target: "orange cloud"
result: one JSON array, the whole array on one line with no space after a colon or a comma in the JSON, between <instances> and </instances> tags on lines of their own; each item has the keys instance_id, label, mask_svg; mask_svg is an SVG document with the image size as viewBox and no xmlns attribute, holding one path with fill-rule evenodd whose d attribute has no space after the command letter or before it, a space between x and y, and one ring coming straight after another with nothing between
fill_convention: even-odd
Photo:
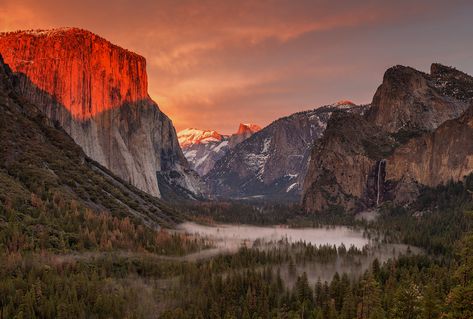
<instances>
[{"instance_id":1,"label":"orange cloud","mask_svg":"<svg viewBox=\"0 0 473 319\"><path fill-rule=\"evenodd\" d=\"M452 64L469 63L467 58L452 58L451 51L458 46L465 47L461 31L469 28L460 28L455 24L470 23L466 14L473 6L467 1L455 1L455 5L446 2L421 0L414 1L402 0L394 2L377 1L261 0L224 1L218 0L140 0L103 1L89 0L73 1L51 0L4 0L0 12L0 27L4 29L42 28L72 25L89 29L117 44L145 56L147 60L150 93L173 120L178 129L190 126L216 129L226 133L232 132L239 122L246 121L266 125L279 116L345 98L361 102L368 102L385 69L393 64L403 63L423 67L433 60ZM436 37L441 36L444 29L446 35L440 44Z\"/></svg>"}]
</instances>

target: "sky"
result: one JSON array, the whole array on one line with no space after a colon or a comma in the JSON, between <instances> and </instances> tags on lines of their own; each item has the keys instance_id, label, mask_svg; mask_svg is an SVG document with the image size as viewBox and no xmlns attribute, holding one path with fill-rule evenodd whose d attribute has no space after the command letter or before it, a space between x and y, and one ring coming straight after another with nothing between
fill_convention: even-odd
<instances>
[{"instance_id":1,"label":"sky","mask_svg":"<svg viewBox=\"0 0 473 319\"><path fill-rule=\"evenodd\" d=\"M173 121L177 131L186 128L212 129L224 134L236 132L239 123L254 123L265 126L278 118L298 111L312 109L341 100L350 100L356 103L369 103L387 68L397 64L408 65L428 73L431 62L438 62L455 67L473 75L473 1L414 1L379 1L257 0L79 0L0 0L0 31L10 31L22 29L46 29L58 27L78 27L90 30L118 45L144 56L147 60L150 95Z\"/></svg>"}]
</instances>

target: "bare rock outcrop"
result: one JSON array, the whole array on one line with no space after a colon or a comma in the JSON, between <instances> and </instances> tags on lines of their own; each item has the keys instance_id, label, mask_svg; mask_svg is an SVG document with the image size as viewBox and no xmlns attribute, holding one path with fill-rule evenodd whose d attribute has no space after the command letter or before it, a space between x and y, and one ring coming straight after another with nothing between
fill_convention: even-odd
<instances>
[{"instance_id":1,"label":"bare rock outcrop","mask_svg":"<svg viewBox=\"0 0 473 319\"><path fill-rule=\"evenodd\" d=\"M387 200L393 200L398 203L407 203L414 200L423 186L434 186L453 180L460 180L473 169L473 163L470 155L473 144L469 119L472 108L468 109L473 97L473 78L458 70L438 64L432 64L430 74L426 74L409 67L399 66L388 69L373 99L371 108L362 116L357 117L335 116L329 123L326 134L313 148L307 175L304 182L303 203L305 210L310 212L326 210L333 206L340 206L348 210L360 210L376 206Z\"/></svg>"},{"instance_id":2,"label":"bare rock outcrop","mask_svg":"<svg viewBox=\"0 0 473 319\"><path fill-rule=\"evenodd\" d=\"M386 159L386 184L392 184L394 188L392 199L399 204L407 203L415 198L416 192L412 191L412 183L432 187L452 181L461 181L465 177L473 172L473 104L460 118L445 122L433 132L429 132L411 140L396 149L392 155Z\"/></svg>"},{"instance_id":3,"label":"bare rock outcrop","mask_svg":"<svg viewBox=\"0 0 473 319\"><path fill-rule=\"evenodd\" d=\"M468 106L467 102L473 95L471 88L473 83L471 77L457 70L437 64L432 64L430 75L405 66L396 66L387 70L384 75L383 82L377 90L373 98L371 110L367 112L367 119L387 132L391 133L411 131L431 131L447 120L459 117L465 111Z\"/></svg>"}]
</instances>

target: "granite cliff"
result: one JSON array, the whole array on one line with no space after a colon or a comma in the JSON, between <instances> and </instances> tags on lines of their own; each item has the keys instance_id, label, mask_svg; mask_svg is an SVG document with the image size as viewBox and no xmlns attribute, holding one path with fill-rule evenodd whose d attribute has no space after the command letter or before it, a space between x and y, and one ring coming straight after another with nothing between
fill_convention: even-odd
<instances>
[{"instance_id":1,"label":"granite cliff","mask_svg":"<svg viewBox=\"0 0 473 319\"><path fill-rule=\"evenodd\" d=\"M387 70L384 75L383 81L374 95L371 108L367 114L367 119L374 124L383 128L386 132L393 133L405 131L425 131L434 129L447 120L459 117L466 109L468 105L467 101L473 96L471 89L473 85L473 79L461 71L438 64L432 64L430 74L423 73L412 68L398 65Z\"/></svg>"},{"instance_id":2,"label":"granite cliff","mask_svg":"<svg viewBox=\"0 0 473 319\"><path fill-rule=\"evenodd\" d=\"M0 55L0 208L16 205L21 206L21 214L34 214L38 207L46 206L53 211L48 201L54 201L56 205L73 205L78 212L86 208L96 213L109 212L116 217L128 217L152 228L173 227L184 219L181 215L162 201L138 189L116 176L107 169L88 157L66 132L53 121L46 117L41 110L18 93L15 87L17 80ZM47 231L51 225L41 217L41 223L37 224L30 221L28 230L39 236L44 232L47 237L64 236L69 239L68 232Z\"/></svg>"},{"instance_id":3,"label":"granite cliff","mask_svg":"<svg viewBox=\"0 0 473 319\"><path fill-rule=\"evenodd\" d=\"M410 140L405 144L397 148L392 155L385 160L385 175L383 179L384 184L389 186L385 196L399 204L410 203L416 196L420 186L434 187L440 184L444 184L450 181L461 181L465 177L473 172L473 103L459 119L446 121L434 131L426 133Z\"/></svg>"},{"instance_id":4,"label":"granite cliff","mask_svg":"<svg viewBox=\"0 0 473 319\"><path fill-rule=\"evenodd\" d=\"M196 173L191 170L179 146L175 130L171 121L148 95L147 88L146 62L143 57L119 47L88 31L74 28L64 28L52 30L21 31L0 34L0 53L16 75L16 86L19 93L37 106L51 119L58 122L62 127L83 149L85 153L123 179L130 182L138 188L155 196L171 197L177 194L192 197L200 196L200 185Z\"/></svg>"},{"instance_id":5,"label":"granite cliff","mask_svg":"<svg viewBox=\"0 0 473 319\"><path fill-rule=\"evenodd\" d=\"M430 75L408 67L398 66L388 69L384 75L383 82L374 95L371 108L362 116L334 116L329 123L325 136L313 147L307 175L304 181L303 204L306 211L321 211L336 206L355 211L378 206L387 200L393 200L398 203L408 203L414 200L423 186L435 186L452 180L461 180L472 168L470 155L471 144L470 140L471 134L467 119L470 111L466 112L473 98L473 78L466 74L455 69L438 64L432 64Z\"/></svg>"}]
</instances>

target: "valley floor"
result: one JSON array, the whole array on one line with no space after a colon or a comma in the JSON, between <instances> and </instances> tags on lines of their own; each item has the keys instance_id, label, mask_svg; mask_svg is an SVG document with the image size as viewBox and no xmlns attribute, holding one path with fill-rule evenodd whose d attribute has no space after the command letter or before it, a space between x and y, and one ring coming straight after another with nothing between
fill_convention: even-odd
<instances>
[{"instance_id":1,"label":"valley floor","mask_svg":"<svg viewBox=\"0 0 473 319\"><path fill-rule=\"evenodd\" d=\"M28 217L14 212L13 208L2 205L0 272L0 318L293 318L468 318L468 307L464 307L468 294L464 291L473 285L473 270L470 263L473 240L468 236L472 223L466 212L473 208L468 181L429 190L409 209L386 205L380 208L377 220L360 220L335 211L325 215L296 217L284 225L274 226L224 225L216 223L210 214L205 220L213 226L191 223L183 224L178 231L161 230L149 233L137 229L132 221L124 222L106 215L96 217L80 210L52 218L39 214ZM27 237L33 229L47 226L52 231L67 220L69 226L51 242L53 237ZM233 216L232 209L218 213L221 221ZM80 218L89 218L88 229L80 228Z\"/></svg>"}]
</instances>

